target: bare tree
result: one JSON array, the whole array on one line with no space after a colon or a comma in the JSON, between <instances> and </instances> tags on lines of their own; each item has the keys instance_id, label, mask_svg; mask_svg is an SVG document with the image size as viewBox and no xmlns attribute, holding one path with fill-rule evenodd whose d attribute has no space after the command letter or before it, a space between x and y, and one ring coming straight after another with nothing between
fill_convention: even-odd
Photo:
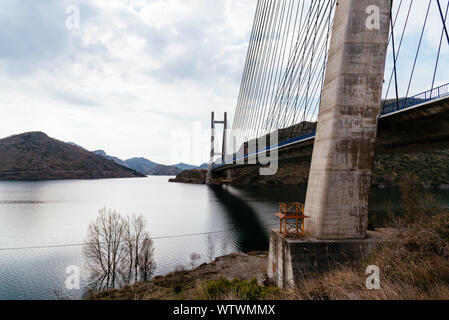
<instances>
[{"instance_id":1,"label":"bare tree","mask_svg":"<svg viewBox=\"0 0 449 320\"><path fill-rule=\"evenodd\" d=\"M420 211L419 204L422 194L422 186L419 179L415 174L411 173L406 173L402 178L400 184L401 202L401 206L405 213L407 219L415 219L420 215Z\"/></svg>"},{"instance_id":2,"label":"bare tree","mask_svg":"<svg viewBox=\"0 0 449 320\"><path fill-rule=\"evenodd\" d=\"M128 272L129 278L135 282L142 280L146 280L151 276L155 269L153 241L150 239L150 235L146 229L146 219L142 216L134 216L126 218L126 247L128 259L127 263L128 267Z\"/></svg>"},{"instance_id":3,"label":"bare tree","mask_svg":"<svg viewBox=\"0 0 449 320\"><path fill-rule=\"evenodd\" d=\"M190 264L192 267L193 269L196 266L197 262L197 261L201 259L201 257L199 253L193 252L190 256Z\"/></svg>"},{"instance_id":4,"label":"bare tree","mask_svg":"<svg viewBox=\"0 0 449 320\"><path fill-rule=\"evenodd\" d=\"M123 238L125 229L120 214L115 211L104 209L100 210L99 214L95 222L91 223L88 228L87 237L83 248L83 252L87 259L87 263L92 276L97 282L99 287L107 289L115 287L117 278L118 270L117 268L123 260L126 253L122 245Z\"/></svg>"},{"instance_id":5,"label":"bare tree","mask_svg":"<svg viewBox=\"0 0 449 320\"><path fill-rule=\"evenodd\" d=\"M400 184L401 198L401 206L404 212L404 222L413 222L420 219L426 219L441 212L441 206L437 198L432 194L425 191L421 182L418 176L412 173L406 173L402 179Z\"/></svg>"},{"instance_id":6,"label":"bare tree","mask_svg":"<svg viewBox=\"0 0 449 320\"><path fill-rule=\"evenodd\" d=\"M83 253L86 258L88 268L94 285L99 289L107 289L116 287L121 285L149 279L155 270L154 253L153 243L146 228L146 222L143 216L135 216L124 218L117 212L105 208L100 211L96 220L89 225L87 235L83 249Z\"/></svg>"},{"instance_id":7,"label":"bare tree","mask_svg":"<svg viewBox=\"0 0 449 320\"><path fill-rule=\"evenodd\" d=\"M143 242L141 248L139 256L139 261L138 265L140 273L140 281L147 281L153 274L156 268L156 265L154 259L154 251L153 242L150 238L146 238Z\"/></svg>"}]
</instances>

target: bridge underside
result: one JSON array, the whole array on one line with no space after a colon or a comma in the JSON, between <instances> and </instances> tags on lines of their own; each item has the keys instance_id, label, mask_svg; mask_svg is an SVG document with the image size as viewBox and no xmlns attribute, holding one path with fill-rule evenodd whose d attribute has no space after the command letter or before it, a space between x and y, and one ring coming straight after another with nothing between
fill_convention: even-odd
<instances>
[{"instance_id":1,"label":"bridge underside","mask_svg":"<svg viewBox=\"0 0 449 320\"><path fill-rule=\"evenodd\" d=\"M400 99L398 80L398 58L411 9L410 3L399 45L394 31L398 14L393 20L393 0L339 0L335 1L313 2L308 15L303 16L305 23L297 28L299 35L289 51L282 43L290 37L278 37L277 30L265 22L263 16L277 15L277 10L270 6L263 6L271 2L259 1L258 7L233 125L233 141L246 141L260 135L259 145L260 155L255 149L256 139L243 144L233 157L221 164L214 164L209 167L214 173L247 166L260 166L275 159L281 160L311 158L307 192L304 210L308 218L305 222L306 238L296 243L273 232L271 239L268 273L270 280L294 281L294 273L304 273L295 264L301 265L305 261L314 265L332 260L333 252L345 256L358 252L367 238L368 214L368 201L371 185L371 173L375 154L404 153L449 148L449 84L435 88L437 69L440 58L439 50L430 91L410 97L409 93L432 1L428 1L428 7L422 32L412 68L412 72L404 99ZM389 82L385 71L387 50L390 44L393 52L393 68ZM273 41L264 41L266 30L281 42L282 57L277 55L278 49L271 50ZM283 55L289 52L286 64L277 81L277 67L271 68L271 61L284 60ZM264 141L269 135L271 139L277 134L279 143L266 149ZM443 28L440 43L441 48L445 30L447 40L446 20L438 2ZM394 84L396 100L389 101L391 85ZM384 86L386 103L381 107ZM274 84L270 79L276 69ZM313 28L310 17L316 21ZM275 132L275 128L284 128Z\"/></svg>"},{"instance_id":2,"label":"bridge underside","mask_svg":"<svg viewBox=\"0 0 449 320\"><path fill-rule=\"evenodd\" d=\"M398 112L382 116L379 120L379 124L376 148L376 153L383 153L410 152L443 149L449 148L449 98L445 97Z\"/></svg>"},{"instance_id":3,"label":"bridge underside","mask_svg":"<svg viewBox=\"0 0 449 320\"><path fill-rule=\"evenodd\" d=\"M449 97L445 97L440 99L425 103L403 110L393 113L381 116L379 120L377 138L375 148L375 154L381 154L404 153L449 149ZM278 148L279 160L311 158L313 150L314 140L314 136L312 136ZM241 167L247 167L250 160L258 156L246 157L244 164L229 164L220 166L214 169L214 173ZM260 165L256 159L256 164L251 164L256 166Z\"/></svg>"}]
</instances>

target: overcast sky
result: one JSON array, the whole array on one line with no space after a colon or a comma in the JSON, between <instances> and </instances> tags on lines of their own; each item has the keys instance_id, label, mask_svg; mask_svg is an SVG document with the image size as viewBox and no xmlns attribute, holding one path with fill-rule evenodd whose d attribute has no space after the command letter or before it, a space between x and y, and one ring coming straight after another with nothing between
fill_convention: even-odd
<instances>
[{"instance_id":1,"label":"overcast sky","mask_svg":"<svg viewBox=\"0 0 449 320\"><path fill-rule=\"evenodd\" d=\"M185 151L173 151L173 143L186 147L191 139L210 141L210 112L213 108L222 117L223 111L234 112L257 0L69 0L0 0L0 137L30 131L42 131L62 141L73 141L90 150L103 149L109 154L125 159L141 155L159 163L192 162L199 163L206 161L209 145L205 141L203 150L197 150L201 155L191 156ZM79 8L80 18L79 30L74 25L72 3ZM201 121L202 131L196 121Z\"/></svg>"},{"instance_id":2,"label":"overcast sky","mask_svg":"<svg viewBox=\"0 0 449 320\"><path fill-rule=\"evenodd\" d=\"M6 0L0 0L0 137L31 131L42 131L62 141L72 141L90 150L103 149L109 154L125 159L139 155L164 164L183 162L198 164L208 160L210 112L213 108L221 119L223 111L229 111L231 120L235 107L257 0ZM428 21L430 26L424 38L422 58L417 67L418 79L413 83L411 94L429 87L430 75L422 76L433 68L441 30L441 21L435 6ZM425 14L425 1L417 1L405 41L409 38L417 39ZM416 50L413 46L404 45L401 55L408 71ZM79 9L79 29L74 24L74 9ZM449 68L449 60L442 57L442 70ZM449 82L449 78L439 77L437 83ZM400 86L401 91L408 84L405 80ZM441 52L447 56L447 43ZM393 67L390 58L386 69ZM400 17L397 28L400 35ZM400 70L402 78L408 76Z\"/></svg>"}]
</instances>

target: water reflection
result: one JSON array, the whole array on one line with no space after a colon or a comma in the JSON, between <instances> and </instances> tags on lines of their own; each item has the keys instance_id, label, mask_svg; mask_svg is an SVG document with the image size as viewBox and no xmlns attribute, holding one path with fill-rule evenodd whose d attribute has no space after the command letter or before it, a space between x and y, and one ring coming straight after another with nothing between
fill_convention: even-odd
<instances>
[{"instance_id":1,"label":"water reflection","mask_svg":"<svg viewBox=\"0 0 449 320\"><path fill-rule=\"evenodd\" d=\"M262 223L254 209L244 200L233 194L229 189L231 187L221 186L210 186L210 189L219 203L223 208L229 220L228 228L235 237L236 244L239 249L244 252L247 252L255 250L268 250L269 238L266 226Z\"/></svg>"},{"instance_id":2,"label":"water reflection","mask_svg":"<svg viewBox=\"0 0 449 320\"><path fill-rule=\"evenodd\" d=\"M154 259L154 251L153 242L150 238L150 233L146 230L147 222L143 216L135 216L124 218L118 212L107 209L101 209L96 220L89 225L87 236L83 250L83 254L85 258L90 281L90 287L94 290L105 290L150 279L156 267Z\"/></svg>"},{"instance_id":3,"label":"water reflection","mask_svg":"<svg viewBox=\"0 0 449 320\"><path fill-rule=\"evenodd\" d=\"M97 218L98 210L104 207L116 209L124 215L133 214L143 215L148 222L148 229L154 238L187 234L202 234L194 237L158 239L154 243L157 267L154 274L166 274L175 270L178 265L189 266L191 252L201 253L201 263L237 251L267 250L269 225L278 228L278 221L274 214L278 208L278 202L305 201L305 188L268 186L222 187L209 188L201 185L178 184L168 183L166 177L150 177L146 179L114 179L85 181L0 182L0 248L29 247L44 246L44 249L0 251L0 299L54 299L62 296L73 299L79 299L88 287L89 279L85 272L87 265L80 246L51 248L47 245L74 244L83 243L90 222ZM394 206L398 206L399 190L373 190L369 205L372 210L381 211L386 209L385 201L390 200ZM80 290L66 290L66 266L79 266L82 272ZM449 191L433 190L433 194L439 194L444 208L449 206ZM134 267L131 280L136 279ZM145 277L145 268L142 273Z\"/></svg>"},{"instance_id":4,"label":"water reflection","mask_svg":"<svg viewBox=\"0 0 449 320\"><path fill-rule=\"evenodd\" d=\"M279 202L305 202L307 188L298 186L239 186L237 187L233 187L234 190L238 190L242 198L259 201L261 201L267 204L271 204L273 208L277 208Z\"/></svg>"}]
</instances>

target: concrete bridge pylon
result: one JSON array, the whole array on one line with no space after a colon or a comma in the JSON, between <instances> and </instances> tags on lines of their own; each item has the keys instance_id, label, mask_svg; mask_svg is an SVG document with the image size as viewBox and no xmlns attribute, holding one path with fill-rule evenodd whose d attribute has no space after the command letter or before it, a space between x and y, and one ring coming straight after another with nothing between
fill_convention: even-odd
<instances>
[{"instance_id":1,"label":"concrete bridge pylon","mask_svg":"<svg viewBox=\"0 0 449 320\"><path fill-rule=\"evenodd\" d=\"M302 239L285 237L275 230L271 232L268 268L268 277L280 287L295 287L304 276L330 270L337 264L360 258L375 246L377 241L374 235L367 231L368 217L368 200L371 183L371 174L380 108L391 17L391 0L339 0L335 13L322 96L305 205L305 215L312 217L305 222L306 238Z\"/></svg>"},{"instance_id":2,"label":"concrete bridge pylon","mask_svg":"<svg viewBox=\"0 0 449 320\"><path fill-rule=\"evenodd\" d=\"M378 120L381 107L381 98L390 26L391 0L339 0L336 8L325 77L312 160L305 207L307 215L311 217L306 223L306 228L314 238L330 240L347 239L365 239L368 221L368 200L371 182L371 174Z\"/></svg>"}]
</instances>

